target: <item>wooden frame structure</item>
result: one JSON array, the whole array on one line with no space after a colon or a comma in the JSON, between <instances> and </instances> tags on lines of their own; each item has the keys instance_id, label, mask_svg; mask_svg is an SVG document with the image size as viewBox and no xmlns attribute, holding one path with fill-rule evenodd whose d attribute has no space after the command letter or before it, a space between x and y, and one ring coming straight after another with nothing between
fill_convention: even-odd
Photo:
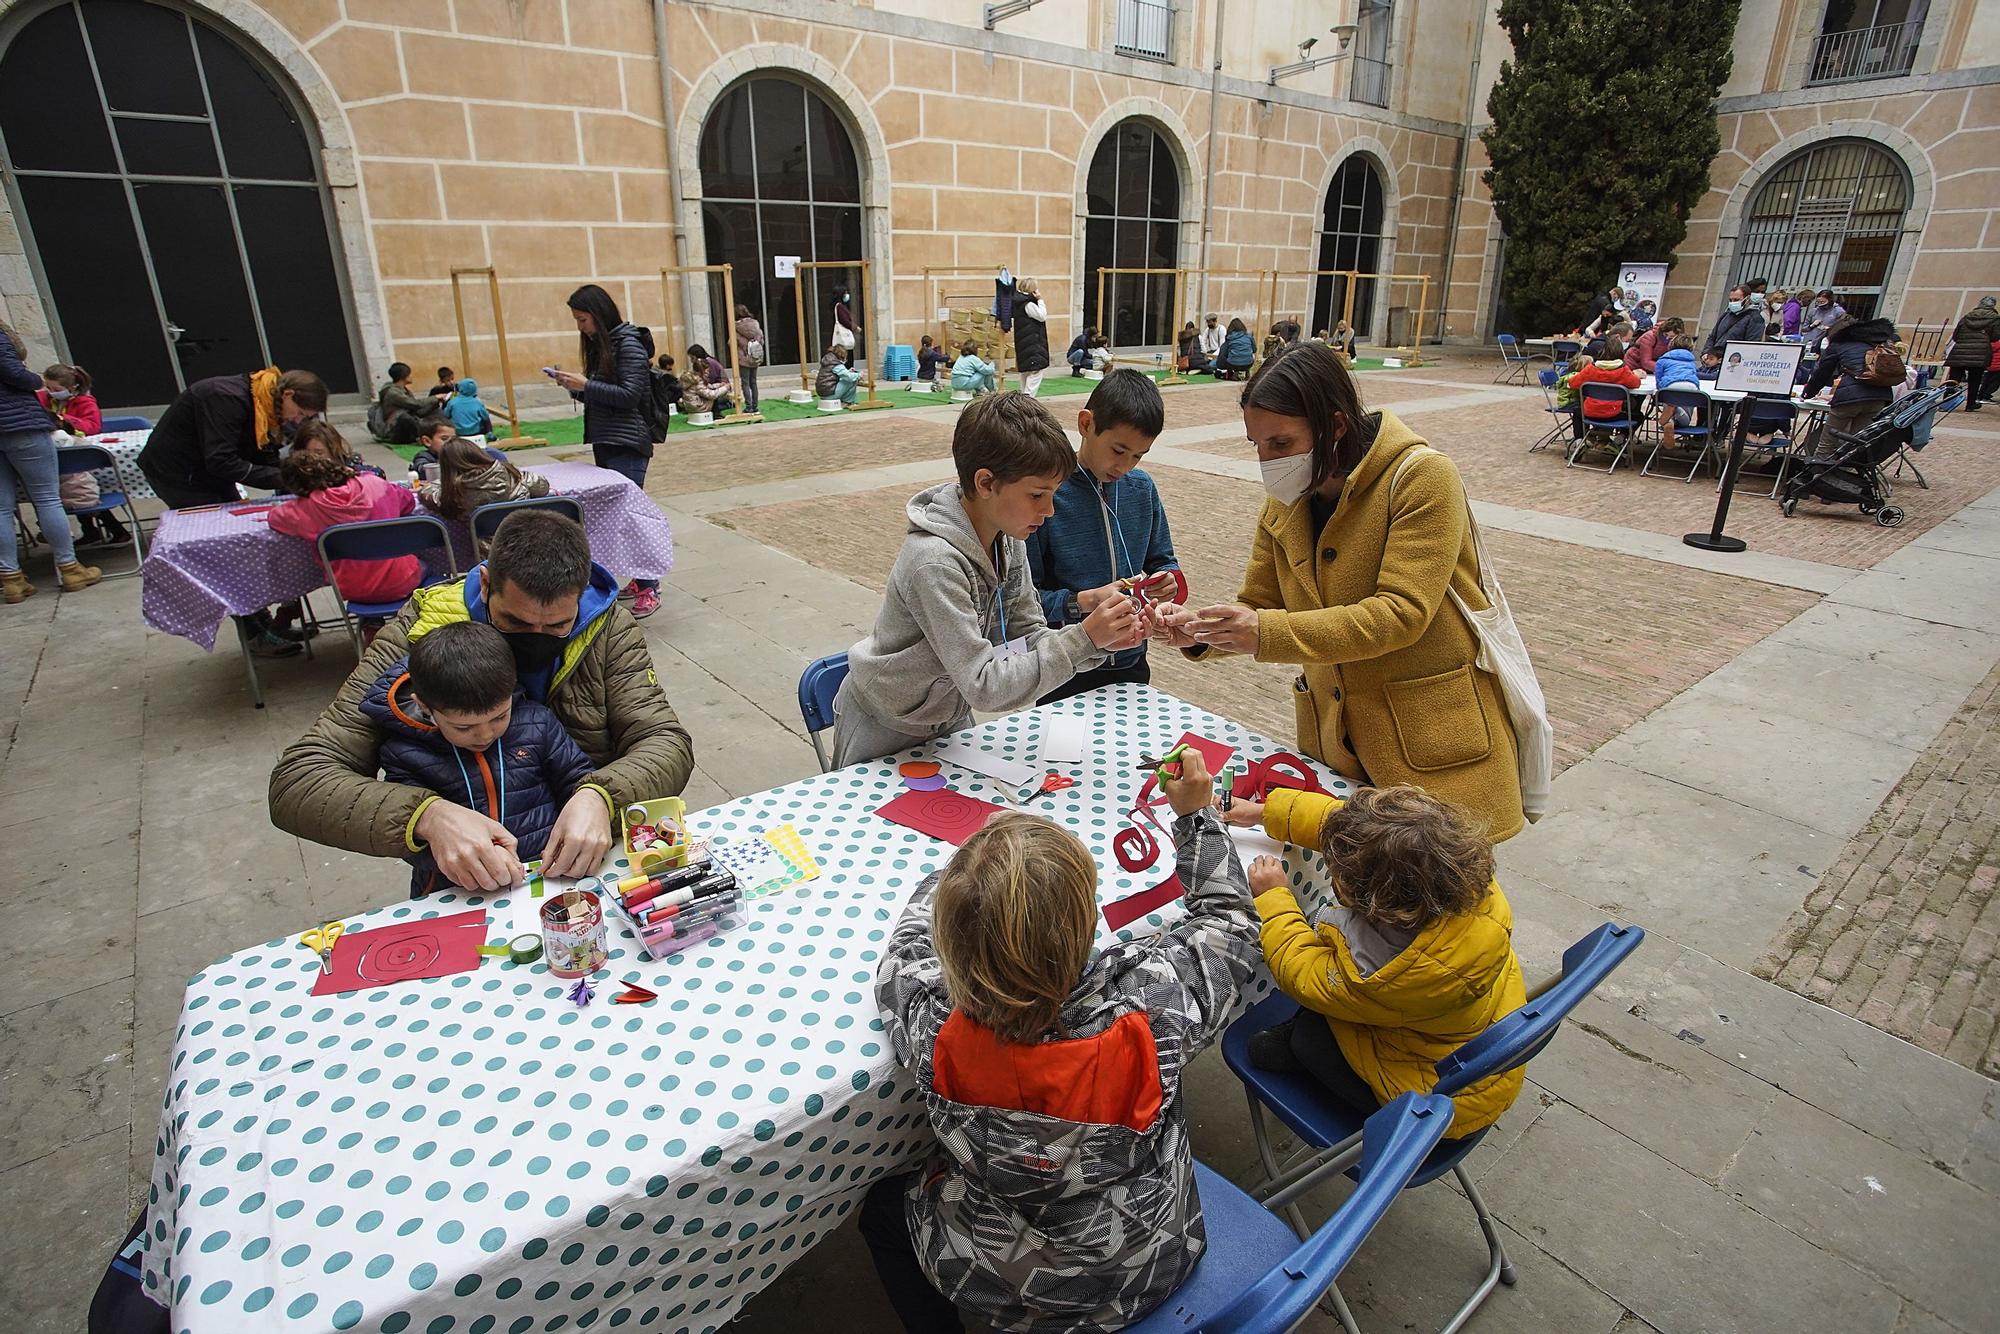
<instances>
[{"instance_id":1,"label":"wooden frame structure","mask_svg":"<svg viewBox=\"0 0 2000 1334\"><path fill-rule=\"evenodd\" d=\"M799 299L795 303L800 354L801 391L808 396L806 401L817 402L811 379L818 357L808 358L804 273L821 269L855 269L860 274L856 295L858 305L864 310L870 309L867 303L870 261L862 259L853 261L800 261L796 266L795 282ZM846 406L855 410L889 408L891 404L876 397L876 382L872 359L868 358L861 338L857 337L856 353L860 355L866 369L866 399Z\"/></svg>"},{"instance_id":2,"label":"wooden frame structure","mask_svg":"<svg viewBox=\"0 0 2000 1334\"><path fill-rule=\"evenodd\" d=\"M1169 304L1170 320L1181 310L1184 300L1186 274L1198 271L1185 268L1130 268L1102 267L1097 270L1097 299L1095 307L1099 322L1096 327L1105 338L1113 363L1119 361L1116 342L1105 323L1106 278L1112 276L1172 276L1174 280L1173 295ZM1166 375L1161 384L1186 383L1173 365L1177 355L1171 350L1165 362ZM1160 364L1147 363L1143 358L1123 358L1133 365ZM1177 328L1170 333L1170 349L1174 335L1179 332Z\"/></svg>"},{"instance_id":3,"label":"wooden frame structure","mask_svg":"<svg viewBox=\"0 0 2000 1334\"><path fill-rule=\"evenodd\" d=\"M925 266L922 271L925 284L926 322L934 320L941 294L937 285L940 278L948 276L968 278L977 275L984 275L991 281L1005 265L994 264L981 266L948 265L944 266ZM996 389L1004 391L1009 373L1019 376L1025 385L1025 376L1019 371L1017 355L1012 370L996 364ZM956 349L951 346L949 324L947 320L938 324L938 346L945 349L948 355L955 357ZM1011 338L1007 351L1012 353Z\"/></svg>"},{"instance_id":4,"label":"wooden frame structure","mask_svg":"<svg viewBox=\"0 0 2000 1334\"><path fill-rule=\"evenodd\" d=\"M1420 284L1419 297L1412 329L1413 341L1410 345L1382 346L1379 351L1390 354L1420 356L1423 328L1429 312L1429 293L1432 280L1429 274L1400 274L1364 271L1314 269L1316 270L1273 272L1272 319L1277 319L1276 284L1278 279L1304 278L1310 281L1323 277L1343 277L1348 279L1340 318L1353 327L1353 312L1357 285L1360 280L1373 280L1385 285L1392 282L1415 282ZM1302 328L1307 320L1303 313L1300 318Z\"/></svg>"},{"instance_id":5,"label":"wooden frame structure","mask_svg":"<svg viewBox=\"0 0 2000 1334\"><path fill-rule=\"evenodd\" d=\"M503 309L497 272L492 266L450 268L450 275L460 351L460 365L470 372L472 365L462 294L462 278L485 276L493 317L501 379L505 391L506 405L503 414L511 431L512 447L529 448L544 446L549 442L542 438L523 435L520 428L514 381L509 367Z\"/></svg>"},{"instance_id":6,"label":"wooden frame structure","mask_svg":"<svg viewBox=\"0 0 2000 1334\"><path fill-rule=\"evenodd\" d=\"M733 281L733 264L667 266L660 269L665 333L671 347L675 328L680 327L687 336L687 342L693 342L689 312L679 311L680 319L676 320L675 278L692 273L720 273L723 278L726 330L718 331L719 337L727 340L732 384L739 410L729 416L714 418L713 425L741 424L765 420L760 412L747 411L743 407L743 379L734 330L734 312L736 308Z\"/></svg>"},{"instance_id":7,"label":"wooden frame structure","mask_svg":"<svg viewBox=\"0 0 2000 1334\"><path fill-rule=\"evenodd\" d=\"M1189 382L1173 364L1178 358L1177 336L1182 323L1193 322L1199 327L1198 313L1188 306L1188 275L1200 275L1204 280L1203 298L1208 296L1206 282L1210 279L1233 280L1254 279L1258 303L1257 317L1252 327L1253 344L1261 346L1267 311L1275 311L1276 288L1278 271L1274 269L1205 269L1183 268L1102 268L1097 270L1097 309L1100 333L1104 333L1114 361L1118 360L1115 343L1103 323L1107 276L1175 275L1175 291L1170 310L1170 321L1175 325L1171 333L1167 373L1160 383L1169 385ZM1141 358L1124 358L1133 364L1146 364ZM1268 307L1265 298L1267 285L1271 295Z\"/></svg>"}]
</instances>

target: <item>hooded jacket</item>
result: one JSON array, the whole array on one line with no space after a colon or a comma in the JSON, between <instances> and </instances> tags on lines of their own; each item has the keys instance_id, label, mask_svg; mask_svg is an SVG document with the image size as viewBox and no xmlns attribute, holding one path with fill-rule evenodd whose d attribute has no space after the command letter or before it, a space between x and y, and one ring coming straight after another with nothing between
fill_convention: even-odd
<instances>
[{"instance_id":1,"label":"hooded jacket","mask_svg":"<svg viewBox=\"0 0 2000 1334\"><path fill-rule=\"evenodd\" d=\"M1232 330L1226 333L1217 364L1233 369L1246 369L1251 365L1255 355L1254 343L1246 330Z\"/></svg>"},{"instance_id":2,"label":"hooded jacket","mask_svg":"<svg viewBox=\"0 0 2000 1334\"><path fill-rule=\"evenodd\" d=\"M986 387L986 377L998 375L996 365L981 358L975 354L967 353L959 356L952 364L950 380L953 391L971 390L976 391Z\"/></svg>"},{"instance_id":3,"label":"hooded jacket","mask_svg":"<svg viewBox=\"0 0 2000 1334\"><path fill-rule=\"evenodd\" d=\"M1694 352L1690 349L1669 349L1659 359L1654 368L1656 388L1666 388L1682 384L1699 388L1698 365Z\"/></svg>"},{"instance_id":4,"label":"hooded jacket","mask_svg":"<svg viewBox=\"0 0 2000 1334\"><path fill-rule=\"evenodd\" d=\"M407 489L370 474L358 474L338 486L316 491L274 506L266 513L271 530L312 542L333 525L400 517L414 512L417 498ZM422 581L425 569L416 555L404 555L381 560L339 560L332 563L336 592L345 601L373 603L402 602Z\"/></svg>"},{"instance_id":5,"label":"hooded jacket","mask_svg":"<svg viewBox=\"0 0 2000 1334\"><path fill-rule=\"evenodd\" d=\"M1638 372L1626 365L1622 358L1610 359L1598 359L1568 377L1572 387L1577 389L1582 402L1582 414L1587 419L1606 420L1619 418L1628 408L1615 400L1587 398L1581 396L1581 386L1591 383L1600 383L1621 386L1630 390L1637 389L1643 379Z\"/></svg>"},{"instance_id":6,"label":"hooded jacket","mask_svg":"<svg viewBox=\"0 0 2000 1334\"><path fill-rule=\"evenodd\" d=\"M1845 322L1828 333L1818 361L1802 392L1807 397L1815 395L1839 378L1830 402L1834 408L1867 403L1888 404L1895 395L1894 387L1864 383L1859 377L1866 367L1866 356L1871 347L1896 342L1898 337L1895 326L1887 319Z\"/></svg>"},{"instance_id":7,"label":"hooded jacket","mask_svg":"<svg viewBox=\"0 0 2000 1334\"><path fill-rule=\"evenodd\" d=\"M1655 374L1658 361L1669 350L1675 334L1665 333L1656 324L1642 333L1635 339L1625 354L1624 364L1644 374Z\"/></svg>"},{"instance_id":8,"label":"hooded jacket","mask_svg":"<svg viewBox=\"0 0 2000 1334\"><path fill-rule=\"evenodd\" d=\"M360 702L391 665L407 656L411 643L442 624L486 617L482 563L461 581L417 590L404 610L385 626L335 696L303 736L283 751L271 774L269 799L273 824L301 838L368 855L404 857L422 849L413 841L415 820L437 795L410 785L375 781L382 735ZM658 682L647 643L636 621L616 601L616 579L594 564L575 622L554 667L537 678L522 677L523 692L547 706L596 767L583 784L603 793L612 814L635 802L681 793L693 768L690 739Z\"/></svg>"},{"instance_id":9,"label":"hooded jacket","mask_svg":"<svg viewBox=\"0 0 2000 1334\"><path fill-rule=\"evenodd\" d=\"M1959 320L1953 330L1951 345L1944 362L1949 368L1984 369L1992 359L1996 335L2000 335L2000 310L1996 310L1994 298L1988 297Z\"/></svg>"},{"instance_id":10,"label":"hooded jacket","mask_svg":"<svg viewBox=\"0 0 2000 1334\"><path fill-rule=\"evenodd\" d=\"M470 377L458 380L454 395L445 401L443 408L444 414L451 422L459 435L490 436L493 432L493 423L488 409L478 396L478 383Z\"/></svg>"},{"instance_id":11,"label":"hooded jacket","mask_svg":"<svg viewBox=\"0 0 2000 1334\"><path fill-rule=\"evenodd\" d=\"M413 696L406 657L383 672L361 701L362 712L383 734L379 761L386 781L420 787L493 819L516 837L518 855L523 862L539 858L562 807L591 774L591 762L548 708L516 694L508 729L482 752L467 752L445 740L433 720ZM449 886L427 848L406 858L412 866L411 897L418 897Z\"/></svg>"},{"instance_id":12,"label":"hooded jacket","mask_svg":"<svg viewBox=\"0 0 2000 1334\"><path fill-rule=\"evenodd\" d=\"M1055 493L1055 514L1030 535L1025 547L1045 620L1053 627L1069 624L1072 594L1126 578L1178 567L1166 516L1155 483L1145 471L1134 468L1115 481L1102 484L1080 465ZM1126 668L1145 660L1145 643L1110 656L1107 667Z\"/></svg>"},{"instance_id":13,"label":"hooded jacket","mask_svg":"<svg viewBox=\"0 0 2000 1334\"><path fill-rule=\"evenodd\" d=\"M44 386L42 376L27 367L5 332L0 332L0 434L29 433L48 434L54 430L54 421L37 396Z\"/></svg>"},{"instance_id":14,"label":"hooded jacket","mask_svg":"<svg viewBox=\"0 0 2000 1334\"><path fill-rule=\"evenodd\" d=\"M1760 342L1765 340L1768 320L1763 309L1746 301L1742 310L1733 314L1725 310L1718 317L1703 345L1702 351L1722 354L1728 341Z\"/></svg>"},{"instance_id":15,"label":"hooded jacket","mask_svg":"<svg viewBox=\"0 0 2000 1334\"><path fill-rule=\"evenodd\" d=\"M550 485L546 478L531 472L520 472L518 478L507 463L495 460L460 477L458 487L463 513L447 514L442 506L442 482L424 483L416 493L424 506L446 517L463 521L469 519L472 511L484 504L549 495Z\"/></svg>"},{"instance_id":16,"label":"hooded jacket","mask_svg":"<svg viewBox=\"0 0 2000 1334\"><path fill-rule=\"evenodd\" d=\"M1022 540L1002 535L997 542L998 563L980 545L956 482L937 485L913 496L906 507L908 533L892 568L872 633L850 650L846 692L871 717L888 728L912 735L935 732L973 710L1000 714L1029 706L1082 671L1102 664L1108 655L1094 645L1080 625L1049 629L1032 580L1026 547Z\"/></svg>"},{"instance_id":17,"label":"hooded jacket","mask_svg":"<svg viewBox=\"0 0 2000 1334\"><path fill-rule=\"evenodd\" d=\"M1526 1002L1523 972L1511 944L1512 910L1496 881L1470 913L1441 918L1415 934L1396 954L1368 969L1339 925L1344 914L1352 926L1360 920L1344 908L1316 928L1306 920L1289 886L1269 889L1256 898L1264 957L1278 986L1301 1005L1326 1017L1346 1061L1385 1104L1406 1091L1428 1092L1436 1085L1436 1063ZM1264 806L1264 832L1284 842L1317 850L1326 817L1341 803L1328 795L1280 789ZM1454 1096L1455 1115L1449 1134L1459 1138L1493 1124L1519 1094L1525 1082L1525 1066L1482 1080Z\"/></svg>"},{"instance_id":18,"label":"hooded jacket","mask_svg":"<svg viewBox=\"0 0 2000 1334\"><path fill-rule=\"evenodd\" d=\"M571 397L584 405L584 440L590 444L601 467L605 450L622 449L650 458L654 447L644 407L651 393L650 364L650 333L643 340L637 327L625 321L608 332L613 354L613 367L600 378L600 371L590 370L583 389L571 391Z\"/></svg>"},{"instance_id":19,"label":"hooded jacket","mask_svg":"<svg viewBox=\"0 0 2000 1334\"><path fill-rule=\"evenodd\" d=\"M1186 916L1159 936L1114 945L1095 954L1062 1009L1058 1034L1031 1046L1006 1043L953 1007L931 935L935 873L919 885L892 935L876 977L885 1033L900 1062L912 1071L939 1144L926 1168L917 1174L904 1204L919 1263L937 1290L1002 1330L1042 1333L1122 1330L1169 1298L1207 1248L1182 1095L1184 1069L1233 1016L1257 967L1256 926L1235 846L1212 810L1180 818L1174 826Z\"/></svg>"}]
</instances>

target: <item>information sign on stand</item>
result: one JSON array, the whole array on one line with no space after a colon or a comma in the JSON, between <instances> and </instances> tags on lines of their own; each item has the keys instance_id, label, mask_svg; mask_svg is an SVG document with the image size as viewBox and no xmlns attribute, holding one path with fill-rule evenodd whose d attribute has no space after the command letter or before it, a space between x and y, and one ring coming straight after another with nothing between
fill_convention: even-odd
<instances>
[{"instance_id":1,"label":"information sign on stand","mask_svg":"<svg viewBox=\"0 0 2000 1334\"><path fill-rule=\"evenodd\" d=\"M800 257L795 255L773 255L773 276L777 279L787 279L796 277L796 272Z\"/></svg>"},{"instance_id":2,"label":"information sign on stand","mask_svg":"<svg viewBox=\"0 0 2000 1334\"><path fill-rule=\"evenodd\" d=\"M1734 414L1734 423L1720 485L1717 506L1711 531L1683 535L1684 544L1710 551L1741 552L1748 547L1743 540L1726 536L1724 532L1752 406L1760 400L1790 400L1804 348L1801 344L1730 342L1725 345L1722 364L1714 389L1741 392L1747 395Z\"/></svg>"}]
</instances>

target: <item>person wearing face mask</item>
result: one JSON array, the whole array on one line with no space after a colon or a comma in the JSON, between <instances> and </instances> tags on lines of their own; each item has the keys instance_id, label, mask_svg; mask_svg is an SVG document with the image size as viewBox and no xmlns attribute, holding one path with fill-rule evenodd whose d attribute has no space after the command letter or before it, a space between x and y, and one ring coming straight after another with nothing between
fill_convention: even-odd
<instances>
[{"instance_id":1,"label":"person wearing face mask","mask_svg":"<svg viewBox=\"0 0 2000 1334\"><path fill-rule=\"evenodd\" d=\"M1823 337L1846 312L1831 289L1823 289L1812 296L1801 323L1800 332L1806 337L1809 347Z\"/></svg>"},{"instance_id":2,"label":"person wearing face mask","mask_svg":"<svg viewBox=\"0 0 2000 1334\"><path fill-rule=\"evenodd\" d=\"M501 633L513 655L521 695L550 709L595 767L557 812L542 857L546 873L572 877L596 872L612 843L612 814L632 803L681 793L692 770L691 740L660 686L642 630L617 599L616 578L591 561L584 531L574 521L546 509L511 514L495 532L486 560L457 582L418 589L402 612L383 628L332 701L302 737L282 753L270 776L269 803L274 825L300 838L382 858L427 852L446 881L469 890L496 890L520 881L522 856L516 838L492 815L419 787L376 779L383 736L361 705L386 670L433 630L450 623L485 622Z\"/></svg>"},{"instance_id":3,"label":"person wearing face mask","mask_svg":"<svg viewBox=\"0 0 2000 1334\"><path fill-rule=\"evenodd\" d=\"M1739 285L1730 289L1724 310L1713 324L1703 346L1703 352L1720 355L1729 341L1760 342L1765 340L1766 320L1762 305L1753 305L1746 287Z\"/></svg>"},{"instance_id":4,"label":"person wearing face mask","mask_svg":"<svg viewBox=\"0 0 2000 1334\"><path fill-rule=\"evenodd\" d=\"M1480 645L1447 590L1475 611L1487 608L1464 486L1455 465L1390 413L1365 411L1353 379L1329 350L1308 344L1261 368L1241 395L1246 434L1255 447L1268 497L1257 523L1248 570L1235 604L1155 609L1156 635L1196 659L1223 651L1297 666L1293 697L1300 750L1351 779L1379 787L1410 782L1470 813L1494 842L1513 836L1524 822L1514 731L1496 679L1476 664Z\"/></svg>"}]
</instances>

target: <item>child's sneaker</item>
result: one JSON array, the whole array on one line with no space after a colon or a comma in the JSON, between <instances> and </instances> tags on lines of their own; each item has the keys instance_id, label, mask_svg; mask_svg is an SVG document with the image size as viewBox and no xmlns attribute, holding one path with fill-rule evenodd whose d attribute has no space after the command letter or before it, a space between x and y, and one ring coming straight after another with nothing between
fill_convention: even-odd
<instances>
[{"instance_id":1,"label":"child's sneaker","mask_svg":"<svg viewBox=\"0 0 2000 1334\"><path fill-rule=\"evenodd\" d=\"M617 593L617 601L630 601L634 600L639 590L636 581L630 581Z\"/></svg>"},{"instance_id":2,"label":"child's sneaker","mask_svg":"<svg viewBox=\"0 0 2000 1334\"><path fill-rule=\"evenodd\" d=\"M636 619L642 619L649 616L659 609L661 599L654 589L638 589L634 597L631 608L631 615Z\"/></svg>"}]
</instances>

